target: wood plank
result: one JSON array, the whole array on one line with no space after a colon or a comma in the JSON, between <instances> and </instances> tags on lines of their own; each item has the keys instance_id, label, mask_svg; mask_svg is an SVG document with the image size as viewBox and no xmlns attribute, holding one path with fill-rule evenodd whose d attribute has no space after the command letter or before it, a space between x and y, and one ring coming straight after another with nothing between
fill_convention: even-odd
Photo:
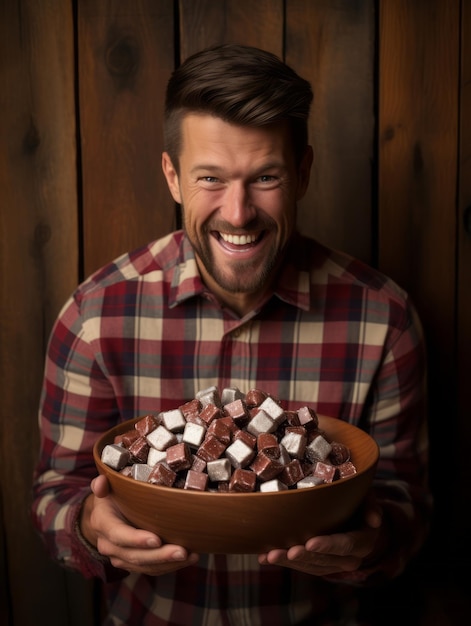
<instances>
[{"instance_id":1,"label":"wood plank","mask_svg":"<svg viewBox=\"0 0 471 626\"><path fill-rule=\"evenodd\" d=\"M2 396L0 428L0 456L4 470L1 474L2 532L6 542L2 570L7 575L1 589L11 602L11 613L5 623L57 626L91 623L87 594L88 584L78 580L73 592L81 601L73 616L69 610L69 597L65 590L69 576L47 557L38 537L33 531L30 518L30 500L31 478L38 451L37 410L46 342L55 316L77 281L78 253L74 91L72 2L5 0L0 7L0 176L1 203L0 290L1 314L0 337L0 381Z\"/></svg>"},{"instance_id":2,"label":"wood plank","mask_svg":"<svg viewBox=\"0 0 471 626\"><path fill-rule=\"evenodd\" d=\"M444 320L452 322L454 286L453 282L455 233L454 205L457 167L457 114L459 1L431 0L424 11L420 3L411 3L406 0L387 0L380 5L380 83L379 144L380 266L414 294L428 319L430 328L438 331ZM451 339L452 324L447 329L446 341Z\"/></svg>"},{"instance_id":3,"label":"wood plank","mask_svg":"<svg viewBox=\"0 0 471 626\"><path fill-rule=\"evenodd\" d=\"M236 43L255 46L268 50L281 56L283 51L283 0L227 0L215 2L211 0L179 0L180 14L180 54L182 60L197 51L206 47L228 43Z\"/></svg>"},{"instance_id":4,"label":"wood plank","mask_svg":"<svg viewBox=\"0 0 471 626\"><path fill-rule=\"evenodd\" d=\"M458 413L460 433L458 458L463 459L470 457L468 445L471 440L471 422L469 418L471 402L471 387L469 378L471 370L471 0L462 0L462 29L460 93L460 138L458 208L458 287L457 310L458 382L459 409ZM459 474L455 490L454 507L454 516L456 520L455 552L460 558L461 572L466 575L466 568L471 556L469 545L469 524L462 511L469 510L471 496L469 487L468 472L464 471Z\"/></svg>"},{"instance_id":5,"label":"wood plank","mask_svg":"<svg viewBox=\"0 0 471 626\"><path fill-rule=\"evenodd\" d=\"M164 89L174 65L174 21L172 0L109 0L97 3L93 0L78 2L78 31L79 89L81 120L81 141L83 192L84 271L85 275L122 253L169 232L175 225L175 210L161 170L163 97Z\"/></svg>"},{"instance_id":6,"label":"wood plank","mask_svg":"<svg viewBox=\"0 0 471 626\"><path fill-rule=\"evenodd\" d=\"M375 121L374 116L374 48L375 28L374 3L367 0L352 1L348 0L290 0L286 5L286 61L311 82L315 94L310 126L311 143L314 149L314 161L309 192L298 208L300 229L334 248L342 249L368 262L373 261L372 240L372 208L371 204L372 172Z\"/></svg>"},{"instance_id":7,"label":"wood plank","mask_svg":"<svg viewBox=\"0 0 471 626\"><path fill-rule=\"evenodd\" d=\"M430 396L429 428L431 443L431 478L437 503L434 522L438 529L443 525L439 546L444 553L457 519L450 518L451 494L449 477L441 469L443 446L443 420L446 415L447 434L453 442L460 435L456 420L448 419L455 414L455 320L456 188L458 143L459 0L430 0L426 5L405 0L386 0L380 3L380 53L379 64L380 80L379 103L379 252L380 268L406 288L416 303L424 324L428 344ZM464 465L457 472L465 471Z\"/></svg>"}]
</instances>

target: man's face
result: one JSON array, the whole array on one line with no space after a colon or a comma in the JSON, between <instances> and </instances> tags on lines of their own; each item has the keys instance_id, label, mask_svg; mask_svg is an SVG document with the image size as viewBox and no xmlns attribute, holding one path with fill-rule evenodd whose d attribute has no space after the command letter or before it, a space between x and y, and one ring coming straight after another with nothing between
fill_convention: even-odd
<instances>
[{"instance_id":1,"label":"man's face","mask_svg":"<svg viewBox=\"0 0 471 626\"><path fill-rule=\"evenodd\" d=\"M306 190L311 162L311 151L307 154L298 173L287 123L259 128L234 126L210 115L190 114L182 120L182 149L177 173L167 154L163 154L163 167L173 198L182 205L184 228L195 251L199 267L206 284L224 301L231 301L235 294L254 296L261 294L268 288L281 260L287 243L292 234L296 219L296 204Z\"/></svg>"}]
</instances>

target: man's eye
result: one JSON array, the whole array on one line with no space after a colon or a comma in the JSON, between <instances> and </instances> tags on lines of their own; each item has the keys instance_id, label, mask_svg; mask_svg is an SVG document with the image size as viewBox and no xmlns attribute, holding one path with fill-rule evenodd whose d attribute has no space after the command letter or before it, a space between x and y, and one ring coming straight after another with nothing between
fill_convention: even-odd
<instances>
[{"instance_id":1,"label":"man's eye","mask_svg":"<svg viewBox=\"0 0 471 626\"><path fill-rule=\"evenodd\" d=\"M219 182L219 180L217 177L209 176L205 176L201 178L202 181L210 183Z\"/></svg>"},{"instance_id":2,"label":"man's eye","mask_svg":"<svg viewBox=\"0 0 471 626\"><path fill-rule=\"evenodd\" d=\"M272 175L261 175L256 179L256 183L261 184L265 186L273 186L277 184L279 179L276 176Z\"/></svg>"}]
</instances>

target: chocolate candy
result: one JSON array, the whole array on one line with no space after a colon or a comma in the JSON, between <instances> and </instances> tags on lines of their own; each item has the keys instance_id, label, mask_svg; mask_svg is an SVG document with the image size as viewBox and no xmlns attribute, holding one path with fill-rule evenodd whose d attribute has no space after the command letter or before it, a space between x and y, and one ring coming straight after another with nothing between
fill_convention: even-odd
<instances>
[{"instance_id":1,"label":"chocolate candy","mask_svg":"<svg viewBox=\"0 0 471 626\"><path fill-rule=\"evenodd\" d=\"M178 472L182 470L188 470L191 468L193 459L190 448L186 443L182 442L169 447L166 451L166 460L167 464L173 471Z\"/></svg>"},{"instance_id":2,"label":"chocolate candy","mask_svg":"<svg viewBox=\"0 0 471 626\"><path fill-rule=\"evenodd\" d=\"M241 468L236 468L231 477L229 484L229 491L242 492L251 492L255 491L256 479L256 475L249 470Z\"/></svg>"},{"instance_id":3,"label":"chocolate candy","mask_svg":"<svg viewBox=\"0 0 471 626\"><path fill-rule=\"evenodd\" d=\"M208 475L202 472L199 472L192 469L189 469L186 475L184 486L183 488L188 490L205 491L208 483Z\"/></svg>"},{"instance_id":4,"label":"chocolate candy","mask_svg":"<svg viewBox=\"0 0 471 626\"><path fill-rule=\"evenodd\" d=\"M350 458L350 449L340 442L330 441L321 429L315 409L306 406L295 411L283 409L282 404L262 390L252 389L245 395L236 387L225 388L221 392L214 386L198 392L195 398L172 410L147 415L136 421L133 429L115 438L114 442L103 449L102 461L117 471L131 478L163 486L190 490L227 492L282 491L328 483L353 475L356 469Z\"/></svg>"}]
</instances>

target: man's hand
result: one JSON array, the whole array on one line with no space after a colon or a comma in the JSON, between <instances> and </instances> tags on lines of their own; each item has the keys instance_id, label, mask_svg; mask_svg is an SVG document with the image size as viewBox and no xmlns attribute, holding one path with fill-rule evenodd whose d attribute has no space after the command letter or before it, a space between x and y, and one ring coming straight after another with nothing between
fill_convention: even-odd
<instances>
[{"instance_id":1,"label":"man's hand","mask_svg":"<svg viewBox=\"0 0 471 626\"><path fill-rule=\"evenodd\" d=\"M304 545L296 545L287 550L275 549L258 556L260 564L274 564L284 566L317 576L323 576L338 580L360 581L362 577L360 568L370 561L375 560L378 555L382 554L387 538L385 534L387 527L382 525L382 511L376 504L370 504L364 513L364 524L361 528L342 533L313 537L308 540Z\"/></svg>"},{"instance_id":2,"label":"man's hand","mask_svg":"<svg viewBox=\"0 0 471 626\"><path fill-rule=\"evenodd\" d=\"M132 572L154 576L168 573L196 563L198 559L198 554L190 553L184 548L173 544L163 544L160 538L154 533L131 526L123 516L109 495L108 482L104 476L98 476L91 483L93 493L85 500L80 521L80 528L83 535L101 554L109 558L113 566Z\"/></svg>"}]
</instances>

